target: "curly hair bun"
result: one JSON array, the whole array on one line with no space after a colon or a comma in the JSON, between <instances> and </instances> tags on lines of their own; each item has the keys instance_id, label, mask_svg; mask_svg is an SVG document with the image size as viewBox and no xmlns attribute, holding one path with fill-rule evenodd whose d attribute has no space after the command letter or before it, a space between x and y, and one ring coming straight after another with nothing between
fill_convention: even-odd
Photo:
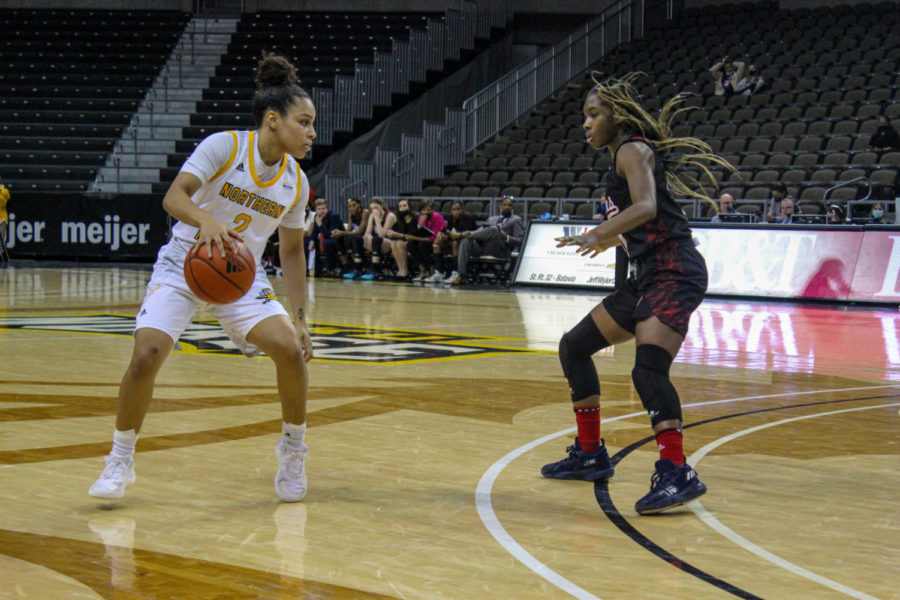
<instances>
[{"instance_id":1,"label":"curly hair bun","mask_svg":"<svg viewBox=\"0 0 900 600\"><path fill-rule=\"evenodd\" d=\"M258 88L277 87L283 87L298 84L298 77L295 68L285 57L271 53L264 52L262 57L257 66L255 78L255 82Z\"/></svg>"}]
</instances>

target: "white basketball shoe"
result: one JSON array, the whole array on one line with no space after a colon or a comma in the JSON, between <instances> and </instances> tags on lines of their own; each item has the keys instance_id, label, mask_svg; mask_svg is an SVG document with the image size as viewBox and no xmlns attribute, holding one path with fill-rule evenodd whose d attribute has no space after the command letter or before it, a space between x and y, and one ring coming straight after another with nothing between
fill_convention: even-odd
<instances>
[{"instance_id":1,"label":"white basketball shoe","mask_svg":"<svg viewBox=\"0 0 900 600\"><path fill-rule=\"evenodd\" d=\"M275 478L275 491L284 502L300 502L307 493L307 481L305 469L305 460L309 449L304 442L299 448L294 448L288 444L286 439L283 435L276 444L276 455L278 460L279 468Z\"/></svg>"},{"instance_id":2,"label":"white basketball shoe","mask_svg":"<svg viewBox=\"0 0 900 600\"><path fill-rule=\"evenodd\" d=\"M89 495L94 497L108 499L118 499L124 496L125 488L135 483L136 479L134 468L133 459L115 456L110 454L105 457L106 466L98 479L90 488Z\"/></svg>"}]
</instances>

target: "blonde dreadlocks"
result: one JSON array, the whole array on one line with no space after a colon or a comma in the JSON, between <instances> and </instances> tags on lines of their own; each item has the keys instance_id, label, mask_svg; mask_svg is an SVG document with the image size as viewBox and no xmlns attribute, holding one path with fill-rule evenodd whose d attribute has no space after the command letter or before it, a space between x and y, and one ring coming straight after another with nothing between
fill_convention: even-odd
<instances>
[{"instance_id":1,"label":"blonde dreadlocks","mask_svg":"<svg viewBox=\"0 0 900 600\"><path fill-rule=\"evenodd\" d=\"M680 172L689 167L697 168L717 188L718 182L708 168L708 164L716 164L734 172L736 168L726 160L715 154L706 142L694 137L673 137L671 131L672 124L676 116L692 108L683 104L690 94L679 94L666 101L656 118L640 105L640 97L634 86L634 81L645 74L640 72L630 73L620 78L610 78L602 81L598 79L599 74L595 72L592 76L594 86L589 93L595 95L611 112L615 123L623 129L640 135L652 141L664 164L665 177L669 188L675 197L691 197L706 200L715 206L715 202L707 194L699 178Z\"/></svg>"}]
</instances>

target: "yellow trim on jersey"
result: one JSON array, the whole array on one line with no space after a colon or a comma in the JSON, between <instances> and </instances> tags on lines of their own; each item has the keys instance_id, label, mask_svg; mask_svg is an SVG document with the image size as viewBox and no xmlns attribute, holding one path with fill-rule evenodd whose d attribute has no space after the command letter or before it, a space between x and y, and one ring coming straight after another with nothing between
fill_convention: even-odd
<instances>
[{"instance_id":1,"label":"yellow trim on jersey","mask_svg":"<svg viewBox=\"0 0 900 600\"><path fill-rule=\"evenodd\" d=\"M238 146L239 145L237 133L234 131L228 131L232 136L234 144L231 154L228 160L225 165L210 178L210 182L211 181L217 178L226 172L233 163L236 157Z\"/></svg>"},{"instance_id":2,"label":"yellow trim on jersey","mask_svg":"<svg viewBox=\"0 0 900 600\"><path fill-rule=\"evenodd\" d=\"M274 184L280 179L287 167L287 155L283 155L280 168L274 178L267 182L264 182L260 180L255 170L254 158L255 152L255 147L254 143L255 131L249 131L249 166L252 177L257 186L262 187L268 187Z\"/></svg>"}]
</instances>

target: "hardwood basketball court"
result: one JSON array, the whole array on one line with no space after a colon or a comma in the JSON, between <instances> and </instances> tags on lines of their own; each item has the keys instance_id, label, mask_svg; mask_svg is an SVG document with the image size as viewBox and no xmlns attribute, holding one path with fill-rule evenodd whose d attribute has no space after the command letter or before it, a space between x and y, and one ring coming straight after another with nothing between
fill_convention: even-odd
<instances>
[{"instance_id":1,"label":"hardwood basketball court","mask_svg":"<svg viewBox=\"0 0 900 600\"><path fill-rule=\"evenodd\" d=\"M559 335L582 318L600 296L547 289L482 290L325 280L310 282L310 313L317 356L310 369L308 496L301 504L280 504L272 488L280 414L270 360L239 357L217 326L202 314L164 366L138 446L136 483L121 501L101 502L86 495L110 447L118 382L130 356L132 318L143 296L147 269L73 267L0 269L0 339L5 350L0 379L0 598L335 598L470 599L897 598L900 558L896 493L900 459L900 350L897 311L883 307L848 308L710 299L695 313L690 334L672 373L684 406L687 452L710 491L698 503L659 516L638 517L632 505L647 489L656 452L649 427L630 380L632 343L597 356L603 395L603 436L618 465L609 486L542 479L539 466L562 457L574 434L574 419L556 354Z\"/></svg>"}]
</instances>

